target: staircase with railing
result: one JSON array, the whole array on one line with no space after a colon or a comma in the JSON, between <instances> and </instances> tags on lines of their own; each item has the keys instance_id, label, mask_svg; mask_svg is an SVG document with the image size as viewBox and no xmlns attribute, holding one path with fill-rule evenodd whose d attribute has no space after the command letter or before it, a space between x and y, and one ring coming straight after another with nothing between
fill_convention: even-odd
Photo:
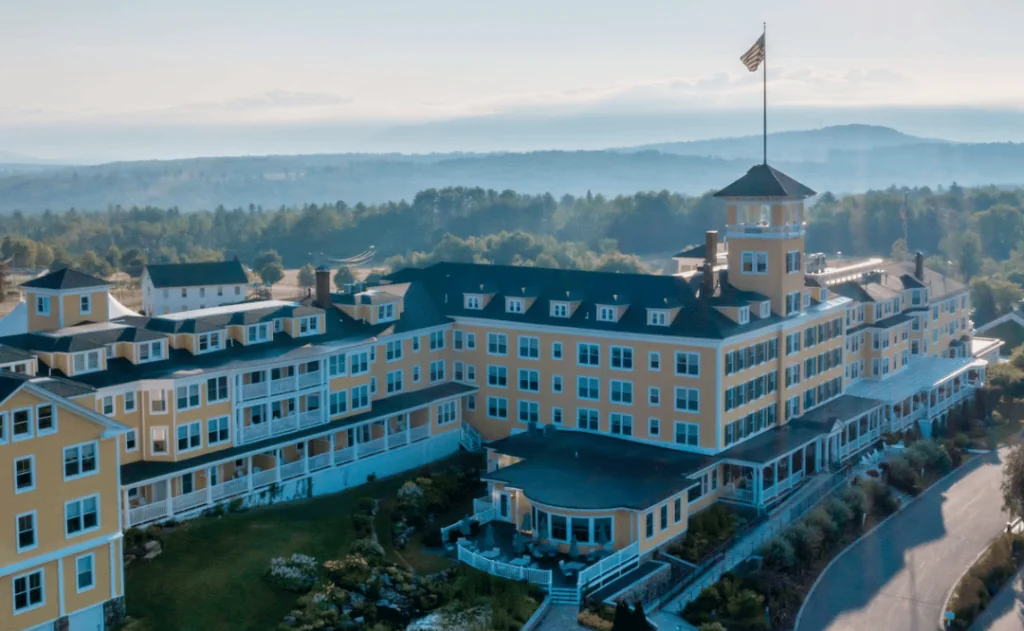
<instances>
[{"instance_id":1,"label":"staircase with railing","mask_svg":"<svg viewBox=\"0 0 1024 631\"><path fill-rule=\"evenodd\" d=\"M460 444L467 452L475 452L481 449L483 443L482 438L478 432L468 424L463 422L461 426L461 431Z\"/></svg>"}]
</instances>

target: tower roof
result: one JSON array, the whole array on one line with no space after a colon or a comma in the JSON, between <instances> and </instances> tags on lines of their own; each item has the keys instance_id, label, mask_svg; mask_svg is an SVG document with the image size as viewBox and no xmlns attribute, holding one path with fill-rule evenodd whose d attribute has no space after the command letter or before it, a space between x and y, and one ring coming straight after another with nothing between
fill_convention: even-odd
<instances>
[{"instance_id":1,"label":"tower roof","mask_svg":"<svg viewBox=\"0 0 1024 631\"><path fill-rule=\"evenodd\" d=\"M805 198L816 194L816 192L782 172L766 164L759 164L750 168L745 175L714 194L715 197L748 197L753 198L776 197Z\"/></svg>"},{"instance_id":2,"label":"tower roof","mask_svg":"<svg viewBox=\"0 0 1024 631\"><path fill-rule=\"evenodd\" d=\"M68 268L64 268L33 279L21 284L21 287L52 290L67 290L97 287L104 287L109 285L108 281Z\"/></svg>"}]
</instances>

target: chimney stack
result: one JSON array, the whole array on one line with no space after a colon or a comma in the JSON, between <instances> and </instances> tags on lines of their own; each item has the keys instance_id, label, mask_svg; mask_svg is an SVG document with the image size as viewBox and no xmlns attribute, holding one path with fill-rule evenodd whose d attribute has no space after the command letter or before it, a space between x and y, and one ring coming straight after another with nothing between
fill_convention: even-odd
<instances>
[{"instance_id":1,"label":"chimney stack","mask_svg":"<svg viewBox=\"0 0 1024 631\"><path fill-rule=\"evenodd\" d=\"M328 309L332 306L332 302L330 292L330 269L324 266L319 266L315 272L315 304L321 308Z\"/></svg>"},{"instance_id":2,"label":"chimney stack","mask_svg":"<svg viewBox=\"0 0 1024 631\"><path fill-rule=\"evenodd\" d=\"M714 230L710 230L706 232L705 251L705 259L702 271L702 277L701 294L706 297L711 297L714 293L716 282L714 268L717 262L718 238L718 232Z\"/></svg>"},{"instance_id":3,"label":"chimney stack","mask_svg":"<svg viewBox=\"0 0 1024 631\"><path fill-rule=\"evenodd\" d=\"M924 279L924 256L919 250L915 255L914 259L915 267L915 276L918 280L923 281Z\"/></svg>"}]
</instances>

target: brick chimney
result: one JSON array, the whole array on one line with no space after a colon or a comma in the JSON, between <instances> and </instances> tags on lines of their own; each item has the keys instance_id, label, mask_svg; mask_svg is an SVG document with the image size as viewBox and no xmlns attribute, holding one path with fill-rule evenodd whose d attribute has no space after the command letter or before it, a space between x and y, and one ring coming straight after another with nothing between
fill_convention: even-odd
<instances>
[{"instance_id":1,"label":"brick chimney","mask_svg":"<svg viewBox=\"0 0 1024 631\"><path fill-rule=\"evenodd\" d=\"M332 306L330 287L331 281L331 270L324 266L319 266L315 272L315 303L319 308L328 309Z\"/></svg>"},{"instance_id":2,"label":"brick chimney","mask_svg":"<svg viewBox=\"0 0 1024 631\"><path fill-rule=\"evenodd\" d=\"M710 230L706 232L705 250L705 260L702 267L701 288L701 292L702 296L709 297L713 295L716 284L716 275L714 268L717 262L718 238L718 232L714 230Z\"/></svg>"},{"instance_id":3,"label":"brick chimney","mask_svg":"<svg viewBox=\"0 0 1024 631\"><path fill-rule=\"evenodd\" d=\"M918 280L923 281L924 279L924 256L919 250L915 255L914 260L915 266L915 270L914 275Z\"/></svg>"}]
</instances>

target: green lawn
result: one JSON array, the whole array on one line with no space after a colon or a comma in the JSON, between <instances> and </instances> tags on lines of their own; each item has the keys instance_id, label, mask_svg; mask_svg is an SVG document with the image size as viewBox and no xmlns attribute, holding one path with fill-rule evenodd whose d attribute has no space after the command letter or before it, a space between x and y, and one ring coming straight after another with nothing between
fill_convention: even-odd
<instances>
[{"instance_id":1,"label":"green lawn","mask_svg":"<svg viewBox=\"0 0 1024 631\"><path fill-rule=\"evenodd\" d=\"M477 463L479 455L460 453L453 457L405 474L371 483L334 495L262 508L218 518L203 518L187 522L164 538L163 554L151 562L135 561L126 572L126 595L128 614L140 622L133 629L149 631L266 631L274 627L294 606L298 595L273 590L264 579L270 558L299 552L312 555L320 561L339 558L345 554L354 537L349 514L360 496L390 501L404 481L434 469L442 469L454 464ZM450 564L445 558L422 551L417 544L410 546L406 560L417 570L432 571ZM391 557L390 521L378 519L378 534ZM452 511L460 515L470 512L471 498L466 498L466 505Z\"/></svg>"}]
</instances>

